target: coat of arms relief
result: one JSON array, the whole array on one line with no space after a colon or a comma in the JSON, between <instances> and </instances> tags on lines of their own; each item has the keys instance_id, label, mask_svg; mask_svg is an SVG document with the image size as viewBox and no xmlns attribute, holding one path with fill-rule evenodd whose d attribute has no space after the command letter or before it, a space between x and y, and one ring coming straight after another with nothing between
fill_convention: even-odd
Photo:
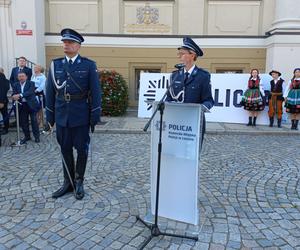
<instances>
[{"instance_id":1,"label":"coat of arms relief","mask_svg":"<svg viewBox=\"0 0 300 250\"><path fill-rule=\"evenodd\" d=\"M136 23L129 24L125 24L124 26L125 30L124 29L125 33L153 33L157 34L162 33L171 33L171 29L170 25L168 25L160 23L160 17L159 8L150 6L150 3L144 3L146 4L142 7L136 7Z\"/></svg>"},{"instance_id":2,"label":"coat of arms relief","mask_svg":"<svg viewBox=\"0 0 300 250\"><path fill-rule=\"evenodd\" d=\"M157 24L159 21L159 9L157 8L150 7L149 3L146 3L145 7L138 7L137 10L137 24Z\"/></svg>"}]
</instances>

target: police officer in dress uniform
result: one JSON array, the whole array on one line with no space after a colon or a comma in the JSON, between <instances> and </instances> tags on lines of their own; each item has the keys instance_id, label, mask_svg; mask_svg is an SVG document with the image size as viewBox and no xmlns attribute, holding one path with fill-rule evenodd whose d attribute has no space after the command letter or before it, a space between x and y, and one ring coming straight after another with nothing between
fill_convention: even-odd
<instances>
[{"instance_id":1,"label":"police officer in dress uniform","mask_svg":"<svg viewBox=\"0 0 300 250\"><path fill-rule=\"evenodd\" d=\"M171 76L171 85L167 96L166 101L173 101L183 103L198 103L203 105L210 109L214 106L214 102L211 91L210 77L210 73L202 69L197 67L195 64L197 57L201 57L203 55L203 51L199 47L190 37L184 37L183 40L183 45L178 48L178 57L183 66L183 67L173 72ZM202 144L203 138L205 131L205 117L204 117L202 126L203 130L201 141Z\"/></svg>"},{"instance_id":2,"label":"police officer in dress uniform","mask_svg":"<svg viewBox=\"0 0 300 250\"><path fill-rule=\"evenodd\" d=\"M83 180L86 167L90 139L89 134L89 128L93 134L95 126L100 119L101 106L101 93L98 73L95 62L78 54L81 44L84 40L82 36L74 30L68 28L62 30L61 33L65 57L55 59L51 62L46 89L46 115L48 124L52 127L56 122L56 132L57 140L60 146L63 159L64 182L62 187L52 194L52 198L58 198L69 192L73 192L73 186L75 187L75 198L81 200L84 196ZM77 151L77 159L75 164L73 153L73 146Z\"/></svg>"}]
</instances>

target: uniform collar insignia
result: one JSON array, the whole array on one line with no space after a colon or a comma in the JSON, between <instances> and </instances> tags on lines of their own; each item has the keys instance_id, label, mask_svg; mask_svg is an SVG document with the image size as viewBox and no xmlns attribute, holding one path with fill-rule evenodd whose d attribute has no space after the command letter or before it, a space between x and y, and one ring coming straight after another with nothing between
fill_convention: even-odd
<instances>
[{"instance_id":1,"label":"uniform collar insignia","mask_svg":"<svg viewBox=\"0 0 300 250\"><path fill-rule=\"evenodd\" d=\"M197 70L198 71L196 67L193 69L191 76L192 74L193 76L197 74Z\"/></svg>"},{"instance_id":2,"label":"uniform collar insignia","mask_svg":"<svg viewBox=\"0 0 300 250\"><path fill-rule=\"evenodd\" d=\"M62 63L65 64L66 63L66 59L64 59L66 58L62 59Z\"/></svg>"}]
</instances>

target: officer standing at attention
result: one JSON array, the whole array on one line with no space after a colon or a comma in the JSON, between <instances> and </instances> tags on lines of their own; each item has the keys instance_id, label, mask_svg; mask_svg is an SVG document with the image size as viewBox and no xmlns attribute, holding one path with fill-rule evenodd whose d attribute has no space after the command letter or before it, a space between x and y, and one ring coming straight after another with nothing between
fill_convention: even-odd
<instances>
[{"instance_id":1,"label":"officer standing at attention","mask_svg":"<svg viewBox=\"0 0 300 250\"><path fill-rule=\"evenodd\" d=\"M203 56L203 52L195 42L189 37L185 37L183 40L183 45L178 48L178 57L183 67L173 72L171 76L171 85L167 96L166 101L173 101L181 103L198 103L203 105L210 110L213 106L214 102L211 91L210 77L210 73L196 66L195 62L197 58ZM204 116L202 127L203 128L202 133L201 143L203 142L203 138L205 131L205 118Z\"/></svg>"},{"instance_id":2,"label":"officer standing at attention","mask_svg":"<svg viewBox=\"0 0 300 250\"><path fill-rule=\"evenodd\" d=\"M93 134L95 126L100 119L101 105L101 92L99 80L99 74L95 62L78 54L81 44L84 40L80 34L73 30L68 28L62 30L61 33L65 57L55 59L51 62L46 89L46 115L48 124L51 128L56 122L56 132L57 140L61 148L63 164L64 182L62 187L52 194L52 198L58 198L69 192L75 191L75 197L80 201L84 196L83 180L87 162L89 145L90 140L89 133L89 128ZM76 163L74 162L73 147L77 150L77 158Z\"/></svg>"}]
</instances>

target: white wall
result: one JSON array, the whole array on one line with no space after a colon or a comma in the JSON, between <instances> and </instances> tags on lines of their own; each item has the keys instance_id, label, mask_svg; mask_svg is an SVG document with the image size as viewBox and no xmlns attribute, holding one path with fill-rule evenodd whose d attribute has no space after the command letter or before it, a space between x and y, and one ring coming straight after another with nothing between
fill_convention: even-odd
<instances>
[{"instance_id":1,"label":"white wall","mask_svg":"<svg viewBox=\"0 0 300 250\"><path fill-rule=\"evenodd\" d=\"M11 70L15 65L15 57L24 56L33 62L45 65L45 44L44 37L45 28L44 5L44 1L40 0L26 0L26 4L20 0L13 0L0 6L0 34L1 32L0 41L0 66L4 68L6 76L9 77ZM26 30L32 30L32 35L28 36L29 35L24 36L16 35L16 30L22 29L21 24L22 20L26 22L27 26Z\"/></svg>"}]
</instances>

